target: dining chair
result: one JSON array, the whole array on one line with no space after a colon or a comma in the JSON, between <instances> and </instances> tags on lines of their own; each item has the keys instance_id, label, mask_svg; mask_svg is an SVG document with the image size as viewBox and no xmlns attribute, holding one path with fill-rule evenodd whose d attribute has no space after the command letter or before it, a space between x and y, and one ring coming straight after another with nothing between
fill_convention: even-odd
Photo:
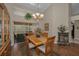
<instances>
[{"instance_id":1,"label":"dining chair","mask_svg":"<svg viewBox=\"0 0 79 59\"><path fill-rule=\"evenodd\" d=\"M28 35L34 35L34 33L32 32L28 32Z\"/></svg>"},{"instance_id":2,"label":"dining chair","mask_svg":"<svg viewBox=\"0 0 79 59\"><path fill-rule=\"evenodd\" d=\"M42 36L47 37L48 37L48 33L44 32L43 31Z\"/></svg>"},{"instance_id":3,"label":"dining chair","mask_svg":"<svg viewBox=\"0 0 79 59\"><path fill-rule=\"evenodd\" d=\"M49 55L48 56L54 54L53 53L53 49L54 45L55 36L52 37L48 37L46 43L45 44L38 47L39 55L41 51L44 55L47 55L45 56Z\"/></svg>"},{"instance_id":4,"label":"dining chair","mask_svg":"<svg viewBox=\"0 0 79 59\"><path fill-rule=\"evenodd\" d=\"M26 35L25 37L25 44L27 51L27 55L32 55L32 49L36 46L34 45L33 44L29 42L29 37L28 39Z\"/></svg>"}]
</instances>

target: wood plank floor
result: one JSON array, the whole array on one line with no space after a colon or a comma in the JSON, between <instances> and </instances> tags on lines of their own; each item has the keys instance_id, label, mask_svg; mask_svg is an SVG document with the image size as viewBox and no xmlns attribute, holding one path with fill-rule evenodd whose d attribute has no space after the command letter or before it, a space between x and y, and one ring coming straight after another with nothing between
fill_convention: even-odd
<instances>
[{"instance_id":1,"label":"wood plank floor","mask_svg":"<svg viewBox=\"0 0 79 59\"><path fill-rule=\"evenodd\" d=\"M27 50L23 42L21 43L15 43L13 47L12 46L11 55L14 56L26 56L27 54Z\"/></svg>"},{"instance_id":2,"label":"wood plank floor","mask_svg":"<svg viewBox=\"0 0 79 59\"><path fill-rule=\"evenodd\" d=\"M53 51L54 49L54 53L53 56L79 56L79 45L77 44L72 44L65 46L55 45ZM27 51L28 51L25 45L23 44L25 43L15 43L13 47L12 48L11 52L11 56L27 56ZM35 56L34 51L33 49L32 51L34 56Z\"/></svg>"},{"instance_id":3,"label":"wood plank floor","mask_svg":"<svg viewBox=\"0 0 79 59\"><path fill-rule=\"evenodd\" d=\"M54 50L54 51L57 55L64 56L79 56L79 44L69 44L71 45L61 46L55 45Z\"/></svg>"}]
</instances>

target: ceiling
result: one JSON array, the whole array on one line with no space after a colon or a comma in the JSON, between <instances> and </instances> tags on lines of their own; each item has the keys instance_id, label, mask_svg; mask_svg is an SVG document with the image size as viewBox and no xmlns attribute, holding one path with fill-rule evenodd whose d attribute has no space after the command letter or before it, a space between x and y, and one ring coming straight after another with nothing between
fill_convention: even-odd
<instances>
[{"instance_id":1,"label":"ceiling","mask_svg":"<svg viewBox=\"0 0 79 59\"><path fill-rule=\"evenodd\" d=\"M52 3L6 3L9 7L10 5L10 7L12 10L12 14L19 16L24 16L27 11L29 12L33 12L31 13L35 12L39 12L43 13L51 4Z\"/></svg>"},{"instance_id":2,"label":"ceiling","mask_svg":"<svg viewBox=\"0 0 79 59\"><path fill-rule=\"evenodd\" d=\"M6 3L6 5L10 8L8 8L13 17L13 18L18 19L23 19L25 14L27 13L25 12L36 13L34 12L39 12L43 13L51 4L52 6L52 3ZM71 8L72 13L71 11L72 15L79 15L79 3L72 3L71 6L72 10Z\"/></svg>"},{"instance_id":3,"label":"ceiling","mask_svg":"<svg viewBox=\"0 0 79 59\"><path fill-rule=\"evenodd\" d=\"M71 10L72 12L71 11L72 15L72 16L77 15L79 15L79 3L72 3L71 8L72 8Z\"/></svg>"},{"instance_id":4,"label":"ceiling","mask_svg":"<svg viewBox=\"0 0 79 59\"><path fill-rule=\"evenodd\" d=\"M24 8L36 11L44 12L50 5L49 3L21 3L20 4L16 4L19 8L19 6L23 6L21 7Z\"/></svg>"}]
</instances>

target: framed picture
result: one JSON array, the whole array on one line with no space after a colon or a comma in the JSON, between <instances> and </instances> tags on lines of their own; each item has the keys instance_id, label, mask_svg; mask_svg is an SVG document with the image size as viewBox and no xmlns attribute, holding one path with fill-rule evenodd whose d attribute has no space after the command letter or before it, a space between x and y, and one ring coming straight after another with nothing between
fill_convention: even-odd
<instances>
[{"instance_id":1,"label":"framed picture","mask_svg":"<svg viewBox=\"0 0 79 59\"><path fill-rule=\"evenodd\" d=\"M49 23L45 23L44 25L45 29L45 31L49 31Z\"/></svg>"}]
</instances>

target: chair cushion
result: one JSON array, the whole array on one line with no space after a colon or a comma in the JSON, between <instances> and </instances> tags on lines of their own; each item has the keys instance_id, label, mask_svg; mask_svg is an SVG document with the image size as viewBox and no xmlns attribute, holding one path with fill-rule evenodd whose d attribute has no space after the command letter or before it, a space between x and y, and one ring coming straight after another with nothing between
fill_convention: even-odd
<instances>
[{"instance_id":1,"label":"chair cushion","mask_svg":"<svg viewBox=\"0 0 79 59\"><path fill-rule=\"evenodd\" d=\"M31 43L29 43L29 48L34 48L35 46Z\"/></svg>"},{"instance_id":2,"label":"chair cushion","mask_svg":"<svg viewBox=\"0 0 79 59\"><path fill-rule=\"evenodd\" d=\"M38 49L45 53L45 45L41 45L43 46L39 46Z\"/></svg>"}]
</instances>

